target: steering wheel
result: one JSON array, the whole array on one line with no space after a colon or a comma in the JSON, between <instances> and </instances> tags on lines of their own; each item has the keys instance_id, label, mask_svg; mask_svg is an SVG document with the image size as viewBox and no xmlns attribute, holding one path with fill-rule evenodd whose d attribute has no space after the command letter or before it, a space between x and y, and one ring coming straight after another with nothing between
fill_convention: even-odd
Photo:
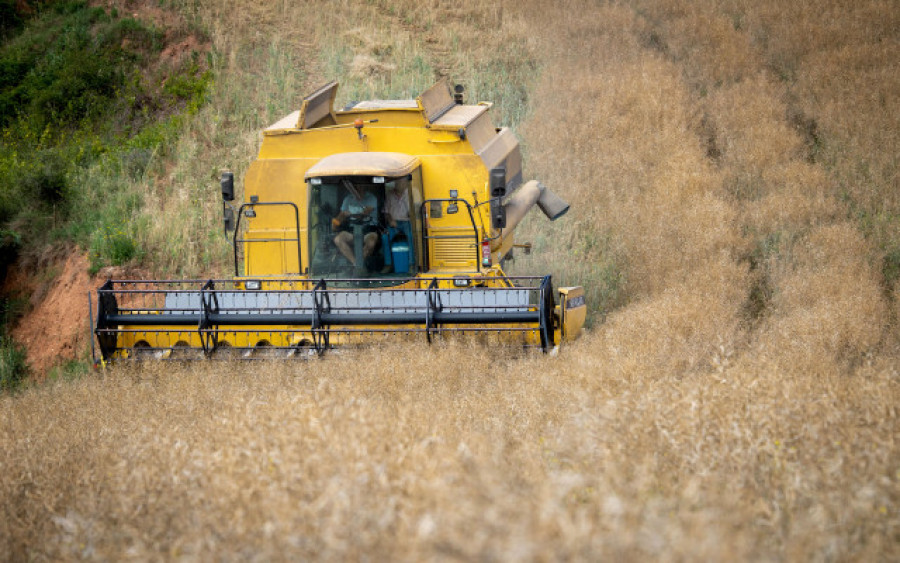
<instances>
[{"instance_id":1,"label":"steering wheel","mask_svg":"<svg viewBox=\"0 0 900 563\"><path fill-rule=\"evenodd\" d=\"M351 226L364 225L367 221L368 216L364 214L355 214L347 217L345 220L347 224Z\"/></svg>"},{"instance_id":2,"label":"steering wheel","mask_svg":"<svg viewBox=\"0 0 900 563\"><path fill-rule=\"evenodd\" d=\"M343 229L353 230L354 227L363 226L367 225L367 215L363 214L355 214L344 217L342 222L340 224L336 223L337 218L332 218L332 229L336 231Z\"/></svg>"}]
</instances>

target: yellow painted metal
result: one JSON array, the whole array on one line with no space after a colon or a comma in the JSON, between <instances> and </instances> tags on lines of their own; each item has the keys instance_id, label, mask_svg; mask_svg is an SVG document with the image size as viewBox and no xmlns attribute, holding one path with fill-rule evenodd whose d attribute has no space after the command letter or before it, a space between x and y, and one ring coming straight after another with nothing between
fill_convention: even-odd
<instances>
[{"instance_id":1,"label":"yellow painted metal","mask_svg":"<svg viewBox=\"0 0 900 563\"><path fill-rule=\"evenodd\" d=\"M560 287L558 291L560 299L559 298L558 310L560 318L560 327L562 340L571 341L577 338L585 322L587 309L585 301L584 289L580 286L573 287Z\"/></svg>"},{"instance_id":2,"label":"yellow painted metal","mask_svg":"<svg viewBox=\"0 0 900 563\"><path fill-rule=\"evenodd\" d=\"M196 330L187 330L183 327L154 327L154 331L126 333L121 334L119 344L121 350L116 357L122 359L197 359L201 357L202 342ZM281 349L283 355L288 355L284 350L307 348L312 346L314 335L310 330L299 330L295 327L283 325L281 326L249 327L243 332L222 331L217 346L217 355L226 356L236 352L245 357L252 357L256 354L265 355L269 349ZM395 344L398 338L407 337L412 341L422 341L423 337L415 334L425 332L421 326L407 325L398 325L387 327L373 327L364 329L336 326L330 327L330 346L335 347L370 345L379 338ZM522 334L518 332L501 334L501 330L514 325L492 325L492 330L488 330L480 340L533 347L541 345L539 328L535 327ZM445 342L453 338L452 331L459 327L447 325L442 327L446 332L442 337ZM480 336L469 333L465 335L467 342L478 341Z\"/></svg>"},{"instance_id":3,"label":"yellow painted metal","mask_svg":"<svg viewBox=\"0 0 900 563\"><path fill-rule=\"evenodd\" d=\"M490 171L483 158L475 152L462 127L454 131L433 128L424 111L406 106L332 112L336 125L300 129L266 130L257 160L251 165L245 178L245 203L254 195L261 201L283 201L295 203L300 210L300 238L305 240L307 224L305 212L308 193L305 178L309 170L324 158L345 153L383 152L405 154L420 162L422 181L422 199L451 199L451 190L473 208L478 238L497 238L490 226L488 176ZM480 239L467 241L455 240L429 247L431 262L422 274L431 276L462 271L482 272L484 267L479 262ZM264 250L255 245L244 250L244 272L248 275L274 275L273 265L287 262L272 256L278 248ZM472 222L466 211L451 215L444 213L434 226L447 234L472 231ZM261 214L245 223L247 237L280 228L286 224L284 216L274 215L264 218ZM495 146L507 149L500 157L510 154L519 162L517 143L510 143L508 132L488 126L501 141ZM483 138L486 106L459 106L478 118L469 122L477 125ZM505 236L504 247L495 242L490 263L498 263L501 250L508 251L513 239ZM302 271L309 269L309 254L302 253ZM361 129L353 125L358 119L363 121ZM495 150L490 158L501 161Z\"/></svg>"}]
</instances>

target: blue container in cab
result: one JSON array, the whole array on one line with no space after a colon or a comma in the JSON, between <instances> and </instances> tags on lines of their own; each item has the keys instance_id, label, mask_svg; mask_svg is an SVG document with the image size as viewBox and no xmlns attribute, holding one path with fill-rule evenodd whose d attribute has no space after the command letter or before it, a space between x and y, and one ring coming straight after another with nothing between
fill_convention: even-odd
<instances>
[{"instance_id":1,"label":"blue container in cab","mask_svg":"<svg viewBox=\"0 0 900 563\"><path fill-rule=\"evenodd\" d=\"M407 241L400 240L398 241L394 241L391 245L391 250L394 273L407 273L409 270L409 253L410 247Z\"/></svg>"}]
</instances>

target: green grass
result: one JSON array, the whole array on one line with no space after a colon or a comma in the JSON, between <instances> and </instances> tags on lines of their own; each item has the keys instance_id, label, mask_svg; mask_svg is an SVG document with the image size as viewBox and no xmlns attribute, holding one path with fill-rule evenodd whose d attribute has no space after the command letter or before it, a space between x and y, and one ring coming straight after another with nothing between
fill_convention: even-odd
<instances>
[{"instance_id":1,"label":"green grass","mask_svg":"<svg viewBox=\"0 0 900 563\"><path fill-rule=\"evenodd\" d=\"M350 102L374 99L413 99L433 84L434 70L422 55L414 52L414 47L401 37L393 37L395 43L386 48L379 46L367 48L363 45L354 46L336 36L333 41L326 41L321 54L327 76L340 79L339 101L336 107L342 107Z\"/></svg>"},{"instance_id":2,"label":"green grass","mask_svg":"<svg viewBox=\"0 0 900 563\"><path fill-rule=\"evenodd\" d=\"M91 367L90 358L85 359L73 359L51 369L48 375L48 380L53 381L58 381L60 380L69 381L77 379L91 373Z\"/></svg>"}]
</instances>

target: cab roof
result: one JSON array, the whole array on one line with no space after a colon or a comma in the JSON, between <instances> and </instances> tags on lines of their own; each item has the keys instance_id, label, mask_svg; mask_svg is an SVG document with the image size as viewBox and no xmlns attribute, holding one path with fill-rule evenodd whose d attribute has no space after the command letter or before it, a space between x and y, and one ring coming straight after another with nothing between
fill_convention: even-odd
<instances>
[{"instance_id":1,"label":"cab roof","mask_svg":"<svg viewBox=\"0 0 900 563\"><path fill-rule=\"evenodd\" d=\"M334 154L323 158L307 170L305 177L307 179L318 177L335 176L369 176L400 177L409 174L420 164L417 157L401 153L385 152L349 152Z\"/></svg>"}]
</instances>

